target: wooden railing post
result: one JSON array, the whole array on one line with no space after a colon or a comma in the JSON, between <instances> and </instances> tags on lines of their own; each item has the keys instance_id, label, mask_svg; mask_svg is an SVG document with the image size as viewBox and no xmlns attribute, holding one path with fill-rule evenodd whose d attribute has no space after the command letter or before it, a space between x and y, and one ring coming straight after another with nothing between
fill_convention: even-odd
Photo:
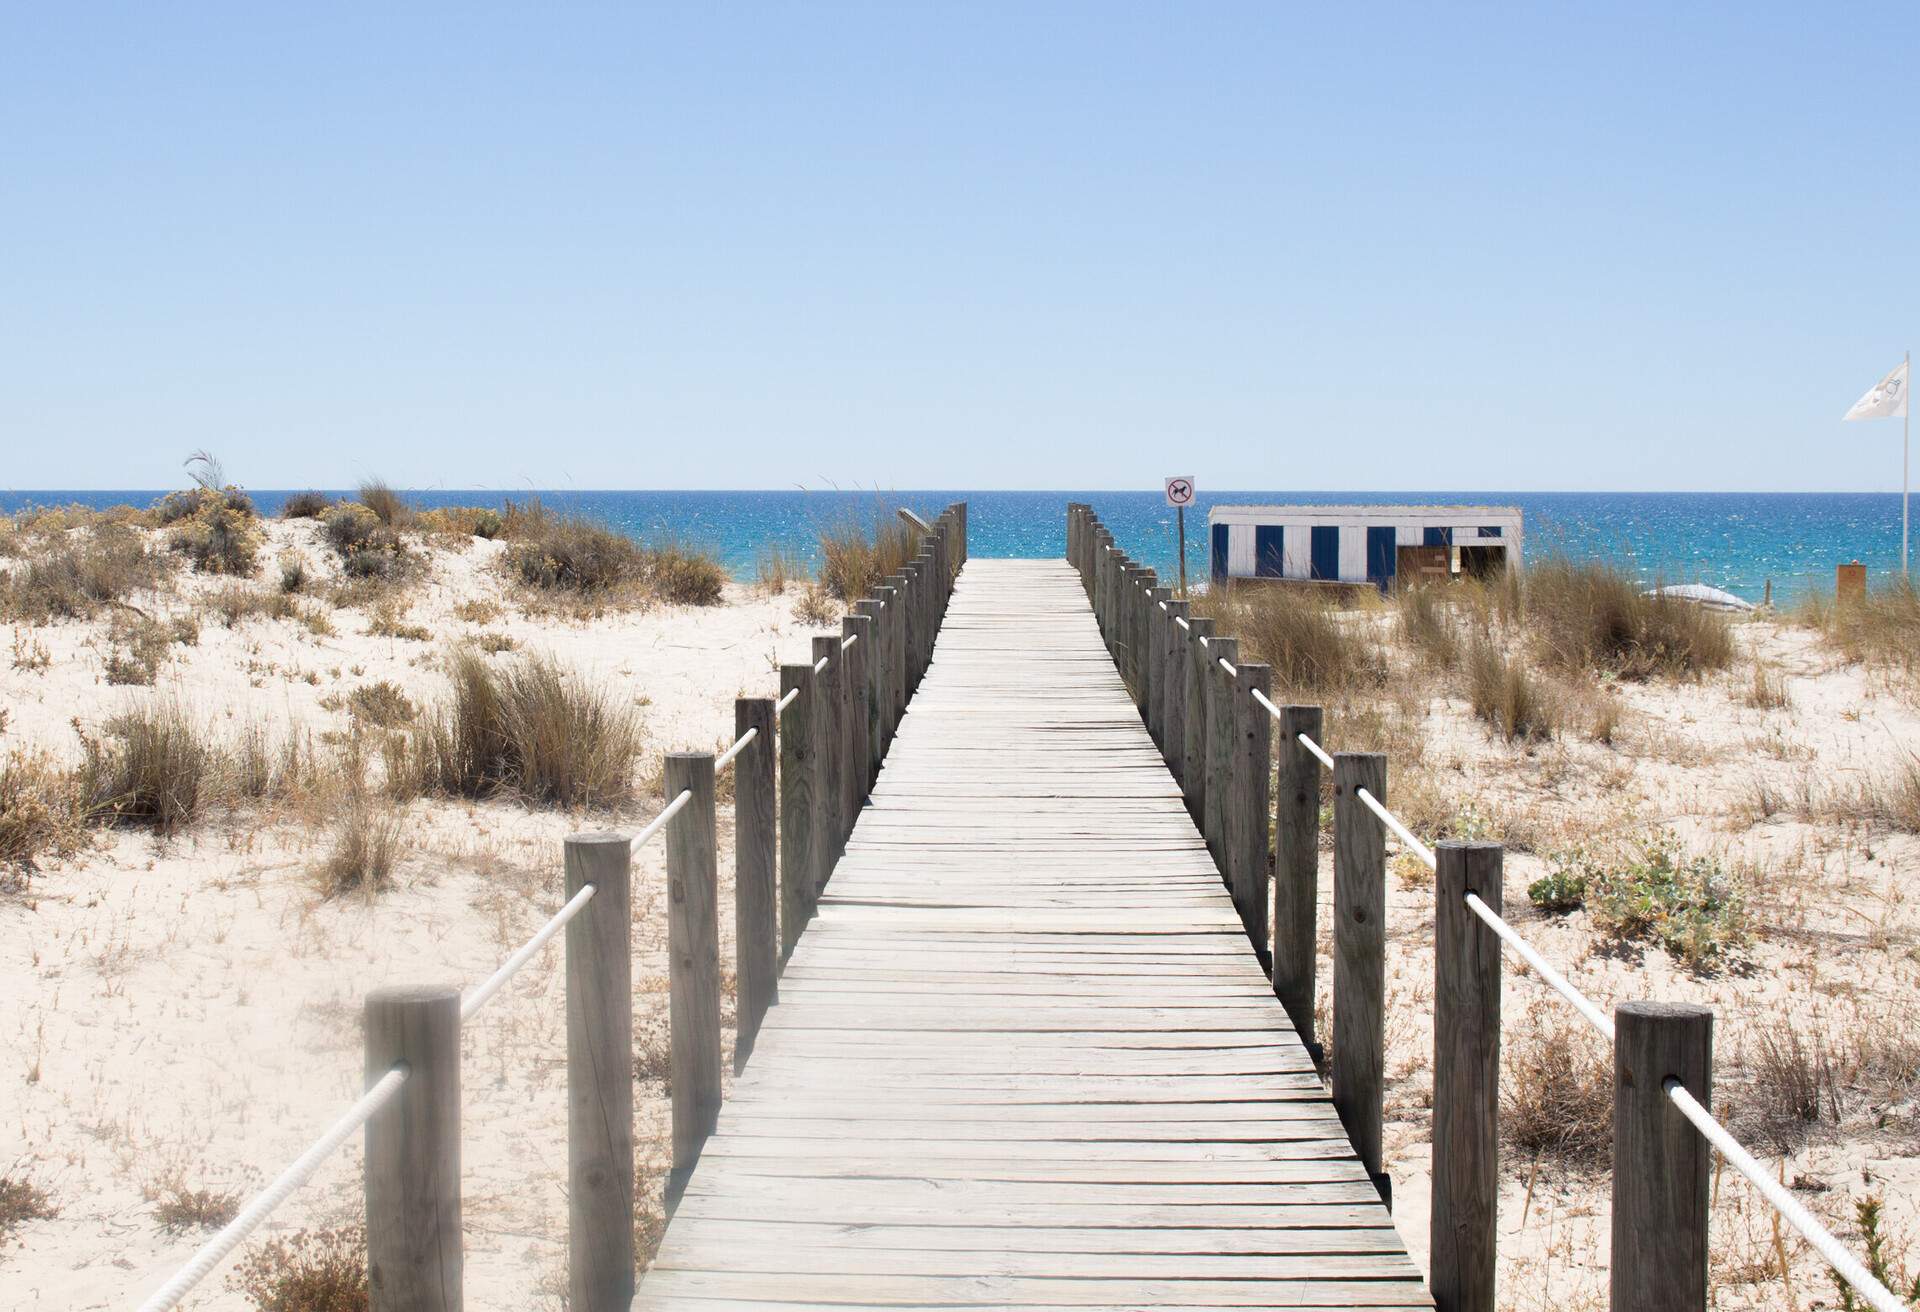
<instances>
[{"instance_id":1,"label":"wooden railing post","mask_svg":"<svg viewBox=\"0 0 1920 1312\"><path fill-rule=\"evenodd\" d=\"M917 560L904 562L900 576L901 580L903 657L902 707L910 700L918 685L918 653L922 637L921 630L922 620L920 599L921 579L920 566Z\"/></svg>"},{"instance_id":2,"label":"wooden railing post","mask_svg":"<svg viewBox=\"0 0 1920 1312\"><path fill-rule=\"evenodd\" d=\"M1321 774L1320 761L1298 740L1301 733L1318 742L1323 729L1321 707L1290 705L1281 707L1276 793L1272 976L1274 991L1304 1042L1318 1061L1321 1052L1316 1035L1317 928Z\"/></svg>"},{"instance_id":3,"label":"wooden railing post","mask_svg":"<svg viewBox=\"0 0 1920 1312\"><path fill-rule=\"evenodd\" d=\"M1231 773L1239 742L1234 707L1234 676L1221 667L1221 660L1237 664L1239 649L1237 638L1216 636L1209 640L1204 666L1207 713L1205 785L1202 833L1225 883L1228 879L1229 865L1226 842L1229 813L1236 801L1231 782Z\"/></svg>"},{"instance_id":4,"label":"wooden railing post","mask_svg":"<svg viewBox=\"0 0 1920 1312\"><path fill-rule=\"evenodd\" d=\"M1177 621L1187 617L1189 610L1188 602L1169 599L1161 633L1161 745L1163 757L1177 783L1182 780L1184 768L1185 742L1187 634Z\"/></svg>"},{"instance_id":5,"label":"wooden railing post","mask_svg":"<svg viewBox=\"0 0 1920 1312\"><path fill-rule=\"evenodd\" d=\"M714 758L711 753L673 753L665 758L664 797L669 803L683 791L691 791L691 800L667 824L668 928L671 1041L672 1167L667 1186L668 1207L676 1206L704 1144L716 1127L722 1089ZM631 1080L630 1049L620 1074Z\"/></svg>"},{"instance_id":6,"label":"wooden railing post","mask_svg":"<svg viewBox=\"0 0 1920 1312\"><path fill-rule=\"evenodd\" d=\"M1677 1080L1706 1108L1712 1105L1712 1011L1706 1007L1684 1004L1628 1001L1616 1009L1610 1305L1612 1312L1703 1312L1707 1306L1709 1179L1711 1148L1674 1105L1664 1089L1665 1080Z\"/></svg>"},{"instance_id":7,"label":"wooden railing post","mask_svg":"<svg viewBox=\"0 0 1920 1312\"><path fill-rule=\"evenodd\" d=\"M1131 630L1134 649L1137 687L1136 701L1144 724L1147 720L1153 695L1151 634L1153 630L1152 617L1158 612L1152 598L1157 585L1157 574L1152 568L1140 568L1136 573L1134 596L1135 619Z\"/></svg>"},{"instance_id":8,"label":"wooden railing post","mask_svg":"<svg viewBox=\"0 0 1920 1312\"><path fill-rule=\"evenodd\" d=\"M876 588L874 595L857 602L854 609L857 615L866 620L860 645L868 647L865 659L867 707L868 770L865 786L869 792L875 782L888 738L887 709L890 705L890 693L885 685L890 666L886 653L886 628L884 616L884 588Z\"/></svg>"},{"instance_id":9,"label":"wooden railing post","mask_svg":"<svg viewBox=\"0 0 1920 1312\"><path fill-rule=\"evenodd\" d=\"M754 737L735 759L736 955L736 1033L734 1059L736 1073L744 1068L766 1010L776 1000L780 957L776 877L777 827L775 789L775 720L773 699L736 698L735 739L753 730Z\"/></svg>"},{"instance_id":10,"label":"wooden railing post","mask_svg":"<svg viewBox=\"0 0 1920 1312\"><path fill-rule=\"evenodd\" d=\"M1181 782L1190 815L1197 825L1201 825L1205 813L1208 707L1207 671L1209 643L1214 631L1214 619L1203 616L1192 616L1186 633L1184 669L1185 738L1183 748L1184 767L1181 773Z\"/></svg>"},{"instance_id":11,"label":"wooden railing post","mask_svg":"<svg viewBox=\"0 0 1920 1312\"><path fill-rule=\"evenodd\" d=\"M816 701L811 663L781 665L780 682L782 697L797 689L798 695L782 710L778 737L780 753L780 927L783 958L791 954L810 913L812 893L820 878L816 863L820 846L816 837L818 770L815 739Z\"/></svg>"},{"instance_id":12,"label":"wooden railing post","mask_svg":"<svg viewBox=\"0 0 1920 1312\"><path fill-rule=\"evenodd\" d=\"M1494 1312L1498 1182L1498 1121L1501 1014L1501 951L1498 936L1466 905L1466 895L1472 892L1497 913L1503 907L1503 850L1498 843L1444 841L1437 844L1434 1013L1432 1203L1430 1224L1431 1288L1438 1312Z\"/></svg>"},{"instance_id":13,"label":"wooden railing post","mask_svg":"<svg viewBox=\"0 0 1920 1312\"><path fill-rule=\"evenodd\" d=\"M596 889L589 904L565 926L565 956L568 1055L569 1263L569 1306L605 1312L628 1308L634 1296L633 976L631 950L631 846L627 834L585 833L568 836L564 844L565 892L570 899L589 883Z\"/></svg>"},{"instance_id":14,"label":"wooden railing post","mask_svg":"<svg viewBox=\"0 0 1920 1312\"><path fill-rule=\"evenodd\" d=\"M886 744L890 748L905 712L908 683L906 661L908 625L907 618L907 577L903 572L886 576L882 594L886 604L884 616L886 658L889 666L888 685L890 703Z\"/></svg>"},{"instance_id":15,"label":"wooden railing post","mask_svg":"<svg viewBox=\"0 0 1920 1312\"><path fill-rule=\"evenodd\" d=\"M365 1194L371 1307L377 1312L457 1312L463 1305L463 1257L461 1219L460 1064L460 991L455 987L381 988L368 996L364 1009L365 1078L370 1086L397 1065L405 1065L407 1077L396 1094L366 1123Z\"/></svg>"},{"instance_id":16,"label":"wooden railing post","mask_svg":"<svg viewBox=\"0 0 1920 1312\"><path fill-rule=\"evenodd\" d=\"M1155 586L1147 592L1146 657L1147 661L1146 698L1144 709L1145 720L1151 738L1164 752L1165 706L1165 689L1168 671L1166 630L1172 623L1162 605L1171 599L1171 589Z\"/></svg>"},{"instance_id":17,"label":"wooden railing post","mask_svg":"<svg viewBox=\"0 0 1920 1312\"><path fill-rule=\"evenodd\" d=\"M923 680L931 660L940 620L939 584L937 562L931 542L923 546L920 558L921 570L922 638L916 687Z\"/></svg>"},{"instance_id":18,"label":"wooden railing post","mask_svg":"<svg viewBox=\"0 0 1920 1312\"><path fill-rule=\"evenodd\" d=\"M843 848L845 799L842 777L847 743L845 726L843 685L846 663L840 657L840 638L832 635L817 635L812 639L811 652L816 668L814 682L815 703L816 785L815 804L817 853L816 884L809 894L809 911L832 875Z\"/></svg>"},{"instance_id":19,"label":"wooden railing post","mask_svg":"<svg viewBox=\"0 0 1920 1312\"><path fill-rule=\"evenodd\" d=\"M1267 664L1240 661L1231 691L1236 731L1236 753L1231 772L1233 801L1228 811L1227 851L1234 899L1263 970L1271 970L1267 915L1269 872L1271 868L1270 827L1272 717L1252 695L1268 696L1271 688L1271 669Z\"/></svg>"},{"instance_id":20,"label":"wooden railing post","mask_svg":"<svg viewBox=\"0 0 1920 1312\"><path fill-rule=\"evenodd\" d=\"M1377 818L1355 795L1361 787L1386 806L1386 758L1380 754L1338 753L1334 757L1335 842L1333 1036L1331 1098L1362 1164L1390 1206L1390 1184L1381 1166L1384 1077L1385 830Z\"/></svg>"},{"instance_id":21,"label":"wooden railing post","mask_svg":"<svg viewBox=\"0 0 1920 1312\"><path fill-rule=\"evenodd\" d=\"M842 623L843 638L855 638L851 645L842 648L846 666L844 685L847 702L848 767L845 779L847 810L844 824L849 835L867 795L873 771L873 760L870 733L871 704L872 622L867 616L855 614L844 617Z\"/></svg>"}]
</instances>

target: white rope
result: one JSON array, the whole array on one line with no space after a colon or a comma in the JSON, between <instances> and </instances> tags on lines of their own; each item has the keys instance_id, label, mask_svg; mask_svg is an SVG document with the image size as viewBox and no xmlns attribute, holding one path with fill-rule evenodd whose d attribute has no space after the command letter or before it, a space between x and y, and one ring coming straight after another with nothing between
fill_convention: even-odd
<instances>
[{"instance_id":1,"label":"white rope","mask_svg":"<svg viewBox=\"0 0 1920 1312\"><path fill-rule=\"evenodd\" d=\"M858 641L859 635L858 633L846 635L840 647L843 651L852 646Z\"/></svg>"},{"instance_id":2,"label":"white rope","mask_svg":"<svg viewBox=\"0 0 1920 1312\"><path fill-rule=\"evenodd\" d=\"M1229 661L1225 658L1219 658L1218 663L1223 670L1231 677L1237 677L1237 668Z\"/></svg>"},{"instance_id":3,"label":"white rope","mask_svg":"<svg viewBox=\"0 0 1920 1312\"><path fill-rule=\"evenodd\" d=\"M1355 790L1355 796L1365 805L1412 851L1431 869L1437 870L1437 862L1434 852L1422 842L1363 786Z\"/></svg>"},{"instance_id":4,"label":"white rope","mask_svg":"<svg viewBox=\"0 0 1920 1312\"><path fill-rule=\"evenodd\" d=\"M406 1079L407 1069L396 1066L380 1078L347 1112L183 1266L167 1284L141 1304L138 1312L167 1312L222 1261L289 1196L307 1182L320 1164L394 1096Z\"/></svg>"},{"instance_id":5,"label":"white rope","mask_svg":"<svg viewBox=\"0 0 1920 1312\"><path fill-rule=\"evenodd\" d=\"M1330 769L1334 768L1335 764L1333 758L1305 733L1300 733L1296 735L1298 742L1320 761L1323 766Z\"/></svg>"},{"instance_id":6,"label":"white rope","mask_svg":"<svg viewBox=\"0 0 1920 1312\"><path fill-rule=\"evenodd\" d=\"M831 656L823 656L815 663L813 667L816 674L823 672L828 666L831 660Z\"/></svg>"},{"instance_id":7,"label":"white rope","mask_svg":"<svg viewBox=\"0 0 1920 1312\"><path fill-rule=\"evenodd\" d=\"M1670 1077L1661 1086L1678 1109L1729 1163L1754 1183L1770 1203L1805 1237L1837 1273L1841 1274L1878 1312L1909 1312L1908 1305L1896 1297L1854 1258L1852 1254L1748 1153L1678 1080Z\"/></svg>"},{"instance_id":8,"label":"white rope","mask_svg":"<svg viewBox=\"0 0 1920 1312\"><path fill-rule=\"evenodd\" d=\"M714 766L716 773L728 767L740 753L758 735L758 728L750 728L716 759Z\"/></svg>"},{"instance_id":9,"label":"white rope","mask_svg":"<svg viewBox=\"0 0 1920 1312\"><path fill-rule=\"evenodd\" d=\"M1191 632L1191 625L1185 617L1181 616L1175 616L1175 622L1184 630Z\"/></svg>"},{"instance_id":10,"label":"white rope","mask_svg":"<svg viewBox=\"0 0 1920 1312\"><path fill-rule=\"evenodd\" d=\"M776 713L783 711L796 700L801 692L801 688L795 687L782 696L776 703L775 707Z\"/></svg>"},{"instance_id":11,"label":"white rope","mask_svg":"<svg viewBox=\"0 0 1920 1312\"><path fill-rule=\"evenodd\" d=\"M462 999L460 1016L463 1022L475 1014L562 928L591 900L597 890L597 885L589 883L583 886L548 922L517 950L485 981Z\"/></svg>"},{"instance_id":12,"label":"white rope","mask_svg":"<svg viewBox=\"0 0 1920 1312\"><path fill-rule=\"evenodd\" d=\"M1507 943L1557 992L1564 998L1610 1042L1614 1039L1615 1029L1612 1020L1581 992L1575 988L1475 893L1470 892L1465 895L1466 903L1501 939Z\"/></svg>"},{"instance_id":13,"label":"white rope","mask_svg":"<svg viewBox=\"0 0 1920 1312\"><path fill-rule=\"evenodd\" d=\"M648 841L681 809L692 799L691 790L682 790L662 811L655 819L635 835L630 846L632 851L637 851Z\"/></svg>"}]
</instances>

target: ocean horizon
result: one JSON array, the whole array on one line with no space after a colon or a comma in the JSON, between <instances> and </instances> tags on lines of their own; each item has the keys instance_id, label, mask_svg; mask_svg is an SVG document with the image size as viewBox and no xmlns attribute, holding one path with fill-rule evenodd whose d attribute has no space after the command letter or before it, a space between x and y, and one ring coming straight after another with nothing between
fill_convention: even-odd
<instances>
[{"instance_id":1,"label":"ocean horizon","mask_svg":"<svg viewBox=\"0 0 1920 1312\"><path fill-rule=\"evenodd\" d=\"M1644 582L1705 583L1758 602L1771 582L1777 603L1833 592L1835 565L1856 560L1867 565L1870 580L1881 581L1900 571L1901 497L1895 493L1516 492L1459 490L1415 492L1233 490L1201 494L1187 516L1187 566L1191 581L1204 581L1207 567L1206 514L1211 505L1276 503L1485 504L1517 507L1525 517L1525 550L1528 558L1610 559ZM422 509L453 505L491 505L537 497L550 508L588 516L643 542L675 541L713 553L736 579L752 580L760 555L775 546L790 558L816 563L820 530L856 521L869 525L902 505L929 519L953 500L968 501L970 549L978 557L1056 557L1064 554L1066 502L1091 503L1129 553L1171 581L1180 569L1175 513L1157 491L803 490L730 491L401 489L403 496ZM147 506L170 489L0 491L0 512L69 504ZM275 515L296 489L247 489L264 515Z\"/></svg>"}]
</instances>

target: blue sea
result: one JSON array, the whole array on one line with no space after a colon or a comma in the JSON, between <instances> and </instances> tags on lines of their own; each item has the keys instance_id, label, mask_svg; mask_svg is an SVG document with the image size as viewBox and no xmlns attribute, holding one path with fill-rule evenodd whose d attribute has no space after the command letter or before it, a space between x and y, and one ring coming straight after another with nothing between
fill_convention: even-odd
<instances>
[{"instance_id":1,"label":"blue sea","mask_svg":"<svg viewBox=\"0 0 1920 1312\"><path fill-rule=\"evenodd\" d=\"M1492 491L1439 491L1418 493L1239 491L1203 495L1187 513L1188 569L1195 580L1206 571L1206 508L1220 503L1462 503L1516 505L1524 512L1528 556L1608 557L1647 581L1708 583L1758 602L1771 579L1777 602L1832 590L1835 564L1859 559L1875 580L1897 573L1900 563L1900 497L1896 494L1610 493L1519 493ZM405 494L417 505L499 504L507 497L539 496L548 507L588 515L645 542L670 538L713 551L737 577L752 578L757 555L772 543L804 561L816 558L818 531L850 521L870 523L901 504L929 517L954 500L968 501L971 550L976 556L1058 556L1064 552L1065 503L1089 502L1130 553L1170 579L1178 573L1175 514L1156 492L911 491L903 492L778 491L549 491L534 493L435 489ZM0 512L33 505L151 503L165 490L0 492ZM263 513L276 514L288 491L252 491Z\"/></svg>"}]
</instances>

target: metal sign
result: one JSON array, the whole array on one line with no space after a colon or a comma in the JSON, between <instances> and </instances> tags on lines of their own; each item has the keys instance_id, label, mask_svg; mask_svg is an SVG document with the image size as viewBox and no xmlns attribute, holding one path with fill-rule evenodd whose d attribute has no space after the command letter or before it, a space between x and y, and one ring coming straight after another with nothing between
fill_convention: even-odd
<instances>
[{"instance_id":1,"label":"metal sign","mask_svg":"<svg viewBox=\"0 0 1920 1312\"><path fill-rule=\"evenodd\" d=\"M1175 476L1165 479L1165 494L1166 504L1171 507L1181 508L1192 504L1195 494L1194 481L1191 476Z\"/></svg>"}]
</instances>

